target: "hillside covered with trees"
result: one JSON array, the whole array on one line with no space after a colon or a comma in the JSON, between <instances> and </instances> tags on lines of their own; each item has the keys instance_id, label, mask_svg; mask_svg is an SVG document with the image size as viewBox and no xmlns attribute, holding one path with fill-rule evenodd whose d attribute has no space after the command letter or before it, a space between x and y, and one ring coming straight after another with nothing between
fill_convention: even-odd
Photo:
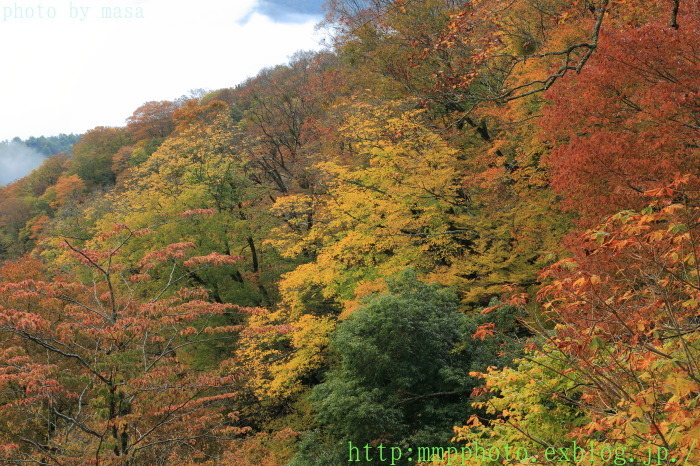
<instances>
[{"instance_id":1,"label":"hillside covered with trees","mask_svg":"<svg viewBox=\"0 0 700 466\"><path fill-rule=\"evenodd\" d=\"M334 32L331 49L297 53L288 64L266 69L238 86L171 101L147 101L120 127L101 127L60 140L71 150L49 156L36 171L0 189L0 461L9 464L181 465L506 464L700 464L700 8L691 0L474 0L332 0L326 4L326 25Z\"/></svg>"},{"instance_id":2,"label":"hillside covered with trees","mask_svg":"<svg viewBox=\"0 0 700 466\"><path fill-rule=\"evenodd\" d=\"M72 134L64 134L62 133L57 136L51 136L47 137L43 136L37 137L32 136L24 140L17 137L13 138L12 142L17 143L22 143L29 147L46 156L50 156L64 152L69 152L72 148L80 139L80 135Z\"/></svg>"}]
</instances>

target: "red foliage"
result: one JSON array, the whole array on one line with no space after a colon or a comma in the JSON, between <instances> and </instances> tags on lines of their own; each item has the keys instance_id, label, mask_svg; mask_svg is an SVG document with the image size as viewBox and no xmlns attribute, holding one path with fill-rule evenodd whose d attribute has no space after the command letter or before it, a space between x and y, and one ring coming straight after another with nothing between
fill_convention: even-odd
<instances>
[{"instance_id":1,"label":"red foliage","mask_svg":"<svg viewBox=\"0 0 700 466\"><path fill-rule=\"evenodd\" d=\"M583 70L580 76L568 76L546 96L553 103L546 109L542 123L544 135L556 148L546 160L552 172L554 187L565 196L565 206L581 214L580 225L593 227L602 217L627 208L639 209L651 201L645 193L669 184L680 173L698 173L700 158L698 143L700 136L700 50L700 18L689 14L681 19L682 28L669 28L663 18L641 27L629 27L602 34L599 50Z\"/></svg>"},{"instance_id":2,"label":"red foliage","mask_svg":"<svg viewBox=\"0 0 700 466\"><path fill-rule=\"evenodd\" d=\"M0 414L4 427L0 431L0 461L51 462L57 464L163 464L177 457L199 461L222 449L226 441L247 432L247 428L233 425L239 420L230 413L231 400L236 397L240 374L233 368L208 360L195 369L191 364L199 345L222 344L238 337L243 316L261 311L226 303L210 302L207 290L184 287L191 274L182 263L219 265L234 263L240 258L213 254L191 258L192 242L175 243L145 256L142 264L153 271L155 278L127 263L120 264L117 252L135 236L127 225L115 225L113 231L101 238L89 250L64 243L82 264L72 268L72 274L50 277L40 262L30 257L0 267Z\"/></svg>"}]
</instances>

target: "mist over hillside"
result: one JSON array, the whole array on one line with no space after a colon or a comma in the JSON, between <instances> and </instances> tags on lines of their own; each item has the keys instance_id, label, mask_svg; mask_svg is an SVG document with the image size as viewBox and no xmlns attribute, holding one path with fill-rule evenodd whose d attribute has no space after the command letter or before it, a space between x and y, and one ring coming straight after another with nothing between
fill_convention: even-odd
<instances>
[{"instance_id":1,"label":"mist over hillside","mask_svg":"<svg viewBox=\"0 0 700 466\"><path fill-rule=\"evenodd\" d=\"M29 147L24 142L11 141L13 142L4 142L0 143L0 185L6 185L11 182L23 177L33 170L39 167L45 158L43 154Z\"/></svg>"}]
</instances>

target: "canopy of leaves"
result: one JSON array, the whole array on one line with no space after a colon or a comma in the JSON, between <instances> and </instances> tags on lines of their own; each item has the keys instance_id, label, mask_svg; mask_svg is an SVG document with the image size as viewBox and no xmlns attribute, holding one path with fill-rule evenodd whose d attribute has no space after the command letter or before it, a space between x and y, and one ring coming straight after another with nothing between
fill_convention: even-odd
<instances>
[{"instance_id":1,"label":"canopy of leaves","mask_svg":"<svg viewBox=\"0 0 700 466\"><path fill-rule=\"evenodd\" d=\"M314 388L310 399L318 411L317 418L321 426L336 443L319 444L300 454L298 464L321 464L311 460L311 456L325 449L335 450L336 444L346 457L348 441L362 445L380 442L401 447L405 449L421 445L446 445L450 438L450 427L466 416L464 406L477 381L469 375L470 370L483 370L487 364L501 364L505 360L497 356L500 350L498 342L490 339L482 342L470 338L476 329L476 321L458 312L458 301L452 291L425 284L417 280L415 272L408 270L390 280L387 293L370 297L346 320L340 323L330 343L337 360L335 366L327 373L325 382Z\"/></svg>"}]
</instances>

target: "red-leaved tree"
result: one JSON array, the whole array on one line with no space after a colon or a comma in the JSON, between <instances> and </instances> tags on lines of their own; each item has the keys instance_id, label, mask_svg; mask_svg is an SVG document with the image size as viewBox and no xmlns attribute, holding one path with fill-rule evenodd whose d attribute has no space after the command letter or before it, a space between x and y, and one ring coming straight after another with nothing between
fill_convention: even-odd
<instances>
[{"instance_id":1,"label":"red-leaved tree","mask_svg":"<svg viewBox=\"0 0 700 466\"><path fill-rule=\"evenodd\" d=\"M63 244L74 257L77 266L64 273L50 273L38 260L27 258L5 265L0 272L0 459L11 462L35 462L39 464L158 464L184 458L193 461L216 460L227 440L245 432L231 406L239 375L213 361L197 359L199 347L234 340L246 315L258 310L209 301L206 290L185 287L189 276L202 268L235 263L240 257L215 254L193 256L194 243L180 242L143 255L137 264L120 261L120 250L138 236L154 233L150 230L133 231L124 225L116 225L112 231L100 237L93 250L81 249L67 241Z\"/></svg>"},{"instance_id":2,"label":"red-leaved tree","mask_svg":"<svg viewBox=\"0 0 700 466\"><path fill-rule=\"evenodd\" d=\"M584 235L581 248L575 257L561 261L545 271L543 275L553 280L539 294L551 319L556 325L556 335L546 331L540 332L567 360L569 369L561 376L579 381L582 395L575 403L583 408L591 420L588 424L575 430L571 435L586 439L598 432L597 437L607 442L623 444L638 452L658 449L676 461L684 457L689 464L699 459L695 447L700 430L700 414L697 403L700 392L700 338L698 314L700 291L698 256L700 252L700 199L695 176L682 176L666 186L646 192L655 201L641 211L622 211Z\"/></svg>"},{"instance_id":3,"label":"red-leaved tree","mask_svg":"<svg viewBox=\"0 0 700 466\"><path fill-rule=\"evenodd\" d=\"M598 51L578 76L568 76L546 96L554 103L547 107L543 119L543 134L556 148L546 159L553 173L553 184L565 197L565 206L582 214L579 222L587 228L596 225L604 215L610 215L622 209L640 209L650 201L643 193L670 184L677 174L697 174L700 161L700 79L700 47L700 15L689 13L682 17L680 29L669 28L663 18L643 26L621 28L602 36Z\"/></svg>"}]
</instances>

